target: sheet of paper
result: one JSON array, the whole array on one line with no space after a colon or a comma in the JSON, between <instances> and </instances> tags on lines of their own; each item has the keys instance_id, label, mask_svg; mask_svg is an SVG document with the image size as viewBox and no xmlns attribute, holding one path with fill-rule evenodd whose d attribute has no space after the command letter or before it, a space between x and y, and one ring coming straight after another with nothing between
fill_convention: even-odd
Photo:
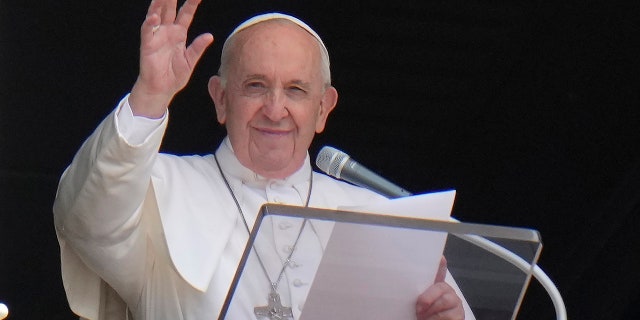
<instances>
[{"instance_id":1,"label":"sheet of paper","mask_svg":"<svg viewBox=\"0 0 640 320\"><path fill-rule=\"evenodd\" d=\"M447 233L419 230L344 223L336 223L320 264L302 313L300 320L357 318L362 319L415 319L415 302L419 294L432 284L442 255ZM455 191L447 191L402 198L375 203L362 207L338 208L343 210L440 220L448 220L455 196Z\"/></svg>"}]
</instances>

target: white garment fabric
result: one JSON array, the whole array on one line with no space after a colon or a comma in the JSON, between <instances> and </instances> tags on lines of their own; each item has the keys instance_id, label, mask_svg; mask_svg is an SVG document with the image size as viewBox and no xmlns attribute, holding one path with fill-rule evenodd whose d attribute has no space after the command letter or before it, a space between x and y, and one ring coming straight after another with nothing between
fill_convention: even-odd
<instances>
[{"instance_id":1,"label":"white garment fabric","mask_svg":"<svg viewBox=\"0 0 640 320\"><path fill-rule=\"evenodd\" d=\"M158 153L169 115L157 121L133 117L126 96L114 111L102 122L77 153L72 163L63 174L54 205L54 220L60 246L63 282L71 309L82 318L103 320L120 319L212 319L218 316L248 238L248 233L232 197L217 168L213 155L197 156L177 156ZM267 179L256 174L238 162L227 138L215 153L251 227L261 205L267 202L300 205L305 203L309 186L309 175L314 174L309 207L332 208L365 204L383 198L376 194L312 171L309 156L299 170L286 179ZM293 307L294 316L298 317L325 244L331 225L313 224L306 227L297 245L292 264L288 267L278 287L284 304ZM272 281L276 280L282 264L295 240L300 226L273 220L273 244L258 249ZM240 298L246 302L244 310L230 310L230 319L253 319L253 307L265 305L270 285L262 270L250 270L256 289L252 295Z\"/></svg>"}]
</instances>

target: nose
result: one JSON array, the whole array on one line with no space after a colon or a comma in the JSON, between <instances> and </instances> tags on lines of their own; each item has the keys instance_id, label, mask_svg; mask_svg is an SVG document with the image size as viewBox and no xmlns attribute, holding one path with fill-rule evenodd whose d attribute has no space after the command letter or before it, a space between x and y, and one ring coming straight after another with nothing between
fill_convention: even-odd
<instances>
[{"instance_id":1,"label":"nose","mask_svg":"<svg viewBox=\"0 0 640 320\"><path fill-rule=\"evenodd\" d=\"M273 121L277 121L282 119L288 116L288 110L286 104L286 96L282 89L274 89L270 91L265 100L266 100L263 107L263 112L269 119Z\"/></svg>"}]
</instances>

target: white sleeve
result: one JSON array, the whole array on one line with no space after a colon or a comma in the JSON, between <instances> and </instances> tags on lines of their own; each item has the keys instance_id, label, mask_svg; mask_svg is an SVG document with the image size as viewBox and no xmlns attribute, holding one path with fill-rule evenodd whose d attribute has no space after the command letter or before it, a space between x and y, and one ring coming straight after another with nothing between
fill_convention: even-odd
<instances>
[{"instance_id":1,"label":"white sleeve","mask_svg":"<svg viewBox=\"0 0 640 320\"><path fill-rule=\"evenodd\" d=\"M150 136L160 127L168 116L168 111L160 118L154 119L138 116L134 116L132 110L128 101L129 95L126 95L121 101L116 112L116 126L119 133L130 145L138 146L146 142Z\"/></svg>"},{"instance_id":2,"label":"white sleeve","mask_svg":"<svg viewBox=\"0 0 640 320\"><path fill-rule=\"evenodd\" d=\"M112 113L107 116L84 143L60 179L53 209L56 232L60 243L64 285L68 297L86 297L96 302L100 295L100 279L104 280L127 301L134 301L139 295L145 266L146 256L146 238L141 226L141 209L147 196L151 180L151 172L158 154L167 121L166 116L157 123L153 120L131 118L119 124L118 113L126 118L125 97ZM77 300L78 304L70 301L74 311L83 314L93 307L80 308L86 300ZM142 125L131 126L136 120L142 120ZM131 141L125 139L124 134L128 134ZM128 129L122 131L121 125Z\"/></svg>"}]
</instances>

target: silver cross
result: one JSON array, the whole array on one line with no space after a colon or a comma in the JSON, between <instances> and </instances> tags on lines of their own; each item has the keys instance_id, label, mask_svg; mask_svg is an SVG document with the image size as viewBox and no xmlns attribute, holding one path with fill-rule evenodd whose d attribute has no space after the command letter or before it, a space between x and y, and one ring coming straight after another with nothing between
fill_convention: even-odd
<instances>
[{"instance_id":1,"label":"silver cross","mask_svg":"<svg viewBox=\"0 0 640 320\"><path fill-rule=\"evenodd\" d=\"M268 306L256 307L254 309L254 313L259 320L264 319L274 320L278 320L293 319L293 314L291 308L282 306L279 294L273 290L268 297Z\"/></svg>"}]
</instances>

